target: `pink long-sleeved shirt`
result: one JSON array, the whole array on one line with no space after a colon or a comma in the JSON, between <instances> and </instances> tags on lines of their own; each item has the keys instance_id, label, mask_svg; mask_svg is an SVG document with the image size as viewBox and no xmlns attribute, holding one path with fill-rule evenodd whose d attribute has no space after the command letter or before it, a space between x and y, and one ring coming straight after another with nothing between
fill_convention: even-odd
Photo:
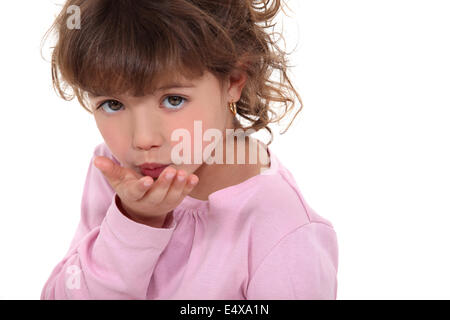
<instances>
[{"instance_id":1,"label":"pink long-sleeved shirt","mask_svg":"<svg viewBox=\"0 0 450 320\"><path fill-rule=\"evenodd\" d=\"M126 217L117 207L117 195L102 174L93 164L93 159L101 154L119 163L104 142L96 147L87 172L81 203L81 219L67 254L54 269L42 290L41 299L277 299L336 299L337 291L338 248L336 233L331 223L317 214L304 200L292 175L269 148L270 168L260 174L241 183L214 192L204 201L187 196L173 212L172 223L165 228L155 228L135 222Z\"/></svg>"}]
</instances>

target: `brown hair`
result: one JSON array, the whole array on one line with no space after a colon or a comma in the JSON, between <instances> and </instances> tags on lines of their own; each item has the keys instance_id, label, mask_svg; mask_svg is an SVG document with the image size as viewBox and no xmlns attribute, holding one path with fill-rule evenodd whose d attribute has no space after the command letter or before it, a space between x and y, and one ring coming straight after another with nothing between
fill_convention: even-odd
<instances>
[{"instance_id":1,"label":"brown hair","mask_svg":"<svg viewBox=\"0 0 450 320\"><path fill-rule=\"evenodd\" d=\"M281 0L166 0L162 1L140 0L68 0L44 37L44 41L50 32L56 30L57 40L52 52L51 65L53 88L67 102L75 97L89 113L93 113L85 104L88 92L96 95L113 96L128 93L134 96L142 96L154 89L157 82L168 78L171 70L189 79L201 76L204 70L208 70L222 82L236 67L246 71L248 78L240 99L236 104L238 115L250 121L251 125L243 129L257 131L263 128L269 131L272 143L273 135L267 124L280 121L295 106L295 96L301 104L291 123L303 107L302 101L287 75L287 53L278 47L274 38L275 32L269 33L265 30L276 25L271 23L281 7ZM80 29L69 28L67 21L69 6L78 6L80 13ZM284 103L285 109L279 118L269 118L269 113L276 116L271 102ZM269 79L275 70L280 72L280 81ZM241 124L235 117L235 124L242 128ZM72 89L72 95L65 92L68 88Z\"/></svg>"}]
</instances>

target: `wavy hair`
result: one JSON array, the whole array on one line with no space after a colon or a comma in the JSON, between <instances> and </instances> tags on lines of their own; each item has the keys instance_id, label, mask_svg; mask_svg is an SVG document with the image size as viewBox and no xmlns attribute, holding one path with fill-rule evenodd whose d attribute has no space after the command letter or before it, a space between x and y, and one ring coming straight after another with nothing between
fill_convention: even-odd
<instances>
[{"instance_id":1,"label":"wavy hair","mask_svg":"<svg viewBox=\"0 0 450 320\"><path fill-rule=\"evenodd\" d=\"M234 119L235 127L257 131L264 127L271 135L269 146L274 137L268 124L282 120L295 106L295 97L300 102L300 108L292 119L285 133L304 105L288 76L287 53L277 45L276 33L284 40L283 35L269 30L275 27L274 19L280 9L284 12L281 0L163 0L159 1L145 0L68 0L43 38L43 44L51 32L56 32L56 42L51 55L51 70L53 87L58 95L68 102L76 96L84 109L92 113L87 103L88 94L111 96L129 93L134 96L142 96L149 92L172 71L191 79L201 76L206 69L222 81L237 68L245 71L248 77L237 105L237 115L249 121L249 126L243 127L240 120ZM67 23L70 6L77 6L80 11L80 29L70 28ZM278 116L274 103L284 104L284 109ZM272 73L278 71L280 80L271 79Z\"/></svg>"}]
</instances>

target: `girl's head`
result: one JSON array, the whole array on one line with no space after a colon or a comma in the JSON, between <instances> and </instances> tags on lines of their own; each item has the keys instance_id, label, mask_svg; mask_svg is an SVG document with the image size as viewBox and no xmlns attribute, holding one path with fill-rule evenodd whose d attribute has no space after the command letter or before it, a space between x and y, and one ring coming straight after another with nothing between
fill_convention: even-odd
<instances>
[{"instance_id":1,"label":"girl's head","mask_svg":"<svg viewBox=\"0 0 450 320\"><path fill-rule=\"evenodd\" d=\"M53 49L51 62L53 85L62 98L69 101L76 96L81 105L94 116L98 127L105 141L115 156L126 166L135 166L145 162L170 163L171 148L179 142L171 140L171 133L179 127L189 131L194 139L194 120L200 120L203 132L211 128L219 129L225 135L225 129L241 128L257 131L264 127L273 136L267 124L281 120L294 106L295 97L302 101L287 76L286 53L279 48L267 29L274 26L271 22L281 8L281 1L218 0L68 0L48 32L55 30L57 42ZM79 28L71 28L68 20L75 5L79 11ZM236 102L238 116L250 122L250 126L244 127L228 108L229 102ZM285 109L279 118L270 118L269 113L276 117L273 107L273 102L285 103ZM280 71L280 81L269 79L274 71ZM195 172L195 165L186 166L187 171ZM202 139L204 148L211 143ZM67 93L68 88L72 90L71 94Z\"/></svg>"}]
</instances>

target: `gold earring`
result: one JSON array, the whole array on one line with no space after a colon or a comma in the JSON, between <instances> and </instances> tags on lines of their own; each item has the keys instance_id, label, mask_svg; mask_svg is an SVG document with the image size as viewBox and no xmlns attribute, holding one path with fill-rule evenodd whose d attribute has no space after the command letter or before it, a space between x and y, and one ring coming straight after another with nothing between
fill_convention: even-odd
<instances>
[{"instance_id":1,"label":"gold earring","mask_svg":"<svg viewBox=\"0 0 450 320\"><path fill-rule=\"evenodd\" d=\"M236 115L237 111L236 103L234 102L230 102L229 104L229 108L231 112L232 112L234 116Z\"/></svg>"}]
</instances>

